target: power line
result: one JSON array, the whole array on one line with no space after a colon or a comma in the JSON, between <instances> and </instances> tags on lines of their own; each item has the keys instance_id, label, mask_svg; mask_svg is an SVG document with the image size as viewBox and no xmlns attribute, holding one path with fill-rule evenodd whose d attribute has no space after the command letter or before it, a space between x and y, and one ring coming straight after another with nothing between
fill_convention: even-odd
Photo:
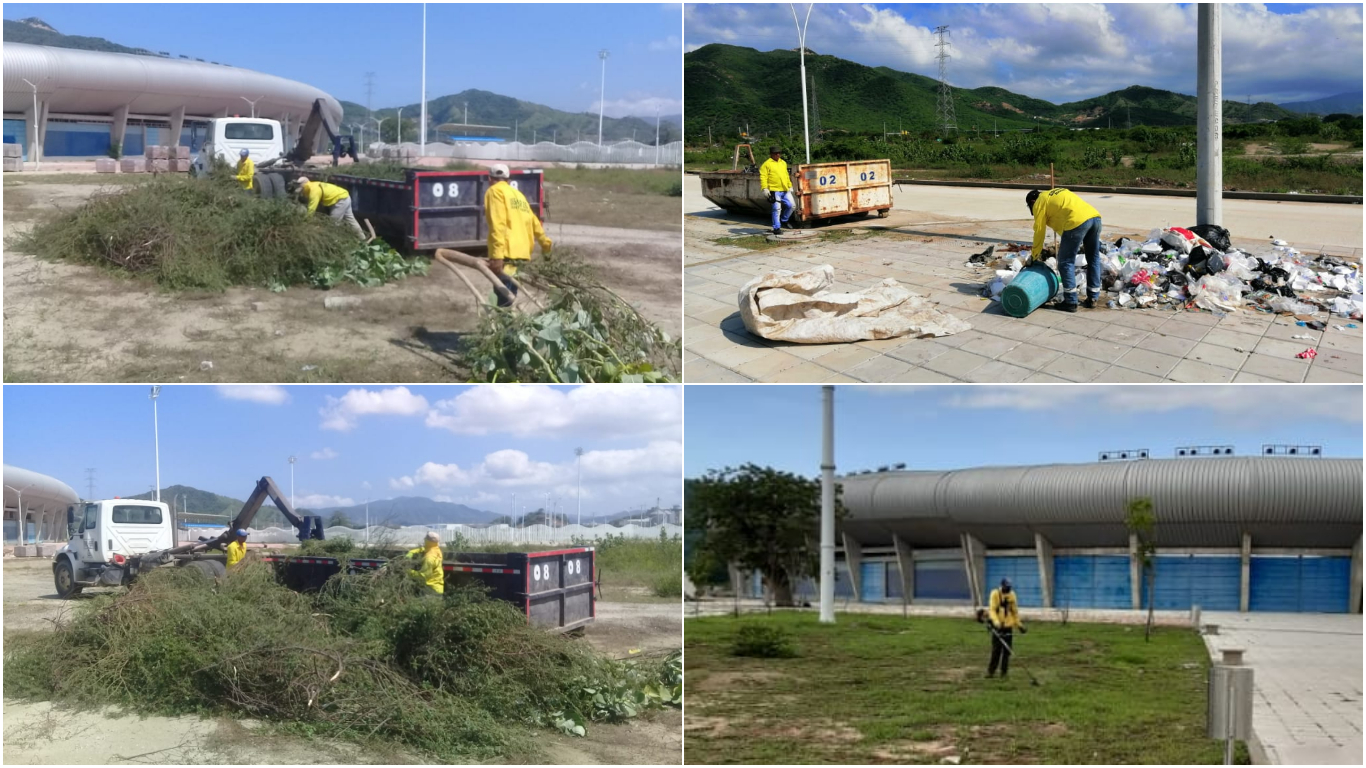
<instances>
[{"instance_id":1,"label":"power line","mask_svg":"<svg viewBox=\"0 0 1366 768\"><path fill-rule=\"evenodd\" d=\"M939 93L937 106L939 122L945 133L956 130L956 118L952 92L947 80L947 64L951 56L948 52L949 42L947 38L949 31L949 25L942 25L937 27L935 31L938 38L936 45L938 52L936 56L939 66Z\"/></svg>"}]
</instances>

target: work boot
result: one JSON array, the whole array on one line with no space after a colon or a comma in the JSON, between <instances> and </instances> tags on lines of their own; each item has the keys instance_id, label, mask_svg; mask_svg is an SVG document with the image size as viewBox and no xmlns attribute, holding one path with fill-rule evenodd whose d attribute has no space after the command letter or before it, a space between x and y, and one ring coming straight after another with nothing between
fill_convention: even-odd
<instances>
[{"instance_id":1,"label":"work boot","mask_svg":"<svg viewBox=\"0 0 1366 768\"><path fill-rule=\"evenodd\" d=\"M1071 313L1077 313L1079 305L1074 302L1058 302L1052 305L1052 308L1061 311Z\"/></svg>"},{"instance_id":2,"label":"work boot","mask_svg":"<svg viewBox=\"0 0 1366 768\"><path fill-rule=\"evenodd\" d=\"M782 233L780 228L774 228L772 231L772 235L774 236L778 236Z\"/></svg>"},{"instance_id":3,"label":"work boot","mask_svg":"<svg viewBox=\"0 0 1366 768\"><path fill-rule=\"evenodd\" d=\"M1091 297L1089 297L1083 301L1081 306L1087 309L1094 309L1099 299Z\"/></svg>"}]
</instances>

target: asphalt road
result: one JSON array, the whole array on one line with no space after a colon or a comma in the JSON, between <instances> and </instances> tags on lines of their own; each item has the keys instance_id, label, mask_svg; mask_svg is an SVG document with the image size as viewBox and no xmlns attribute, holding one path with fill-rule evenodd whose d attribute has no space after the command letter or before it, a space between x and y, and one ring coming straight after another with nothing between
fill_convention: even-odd
<instances>
[{"instance_id":1,"label":"asphalt road","mask_svg":"<svg viewBox=\"0 0 1366 768\"><path fill-rule=\"evenodd\" d=\"M1303 251L1323 247L1355 249L1363 248L1363 211L1361 205L1237 200L1223 201L1224 226L1238 238L1282 238ZM880 222L897 226L954 221L999 221L1020 220L1022 228L1029 229L1023 190L906 185L893 189L894 220ZM1162 226L1187 226L1195 223L1196 198L1167 196L1086 194L1082 196L1101 212L1104 226L1121 230L1143 232ZM684 182L684 206L686 214L715 214L719 210L702 196L699 176L687 175Z\"/></svg>"}]
</instances>

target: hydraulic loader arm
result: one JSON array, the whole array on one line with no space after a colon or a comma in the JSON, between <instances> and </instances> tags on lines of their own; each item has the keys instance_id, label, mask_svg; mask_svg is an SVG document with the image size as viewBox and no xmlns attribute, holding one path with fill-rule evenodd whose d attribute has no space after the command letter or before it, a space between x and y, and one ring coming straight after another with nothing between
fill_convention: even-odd
<instances>
[{"instance_id":1,"label":"hydraulic loader arm","mask_svg":"<svg viewBox=\"0 0 1366 768\"><path fill-rule=\"evenodd\" d=\"M327 115L324 109L324 103L322 99L316 99L313 105L309 115L300 131L298 142L295 147L289 150L285 156L288 160L297 165L302 165L308 161L312 155L318 132L321 128L326 131L329 141L329 146L334 146L338 136L338 128ZM280 509L284 513L284 506Z\"/></svg>"},{"instance_id":2,"label":"hydraulic loader arm","mask_svg":"<svg viewBox=\"0 0 1366 768\"><path fill-rule=\"evenodd\" d=\"M322 528L313 521L319 519L312 516L299 516L294 510L272 479L267 476L262 477L229 528L229 532L248 528L267 498L274 502L275 506L296 529L299 540L303 541L311 538L322 539Z\"/></svg>"}]
</instances>

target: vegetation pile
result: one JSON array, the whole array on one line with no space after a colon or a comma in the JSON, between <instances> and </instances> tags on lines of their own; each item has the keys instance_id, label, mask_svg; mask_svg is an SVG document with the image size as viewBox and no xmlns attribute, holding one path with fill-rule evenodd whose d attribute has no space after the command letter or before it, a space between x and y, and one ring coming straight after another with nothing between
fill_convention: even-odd
<instances>
[{"instance_id":1,"label":"vegetation pile","mask_svg":"<svg viewBox=\"0 0 1366 768\"><path fill-rule=\"evenodd\" d=\"M402 745L439 762L479 761L499 757L536 758L532 729L547 726L583 736L589 723L621 721L680 701L682 668L678 655L624 662L602 657L572 639L530 627L514 608L471 589L449 590L442 601L422 598L420 585L405 573L385 570L366 575L334 577L318 594L298 594L278 584L269 565L251 564L217 584L193 569L161 568L146 575L127 592L88 600L52 633L7 639L3 694L89 707L116 705L147 714L251 717L299 733Z\"/></svg>"}]
</instances>

